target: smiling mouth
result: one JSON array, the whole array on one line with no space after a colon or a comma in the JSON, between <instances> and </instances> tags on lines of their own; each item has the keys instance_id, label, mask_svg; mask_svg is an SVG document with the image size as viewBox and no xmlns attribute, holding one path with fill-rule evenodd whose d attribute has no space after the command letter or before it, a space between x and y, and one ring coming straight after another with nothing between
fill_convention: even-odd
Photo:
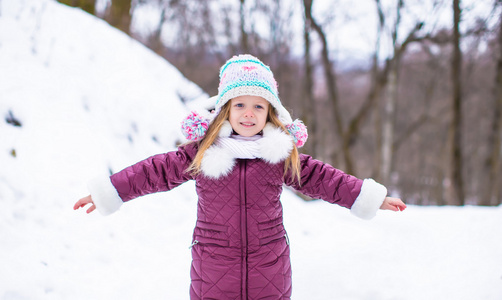
<instances>
[{"instance_id":1,"label":"smiling mouth","mask_svg":"<svg viewBox=\"0 0 502 300\"><path fill-rule=\"evenodd\" d=\"M255 125L255 123L243 122L240 123L240 124L245 127L251 127Z\"/></svg>"}]
</instances>

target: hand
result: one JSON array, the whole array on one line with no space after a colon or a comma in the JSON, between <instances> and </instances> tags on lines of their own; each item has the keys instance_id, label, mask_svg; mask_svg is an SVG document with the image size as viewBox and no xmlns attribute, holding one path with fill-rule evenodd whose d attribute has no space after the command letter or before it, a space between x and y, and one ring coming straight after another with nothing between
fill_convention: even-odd
<instances>
[{"instance_id":1,"label":"hand","mask_svg":"<svg viewBox=\"0 0 502 300\"><path fill-rule=\"evenodd\" d=\"M386 197L380 208L380 209L385 210L398 211L402 211L406 209L406 205L403 203L401 199L397 198L390 197Z\"/></svg>"},{"instance_id":2,"label":"hand","mask_svg":"<svg viewBox=\"0 0 502 300\"><path fill-rule=\"evenodd\" d=\"M89 214L89 213L93 212L96 208L96 207L90 195L87 196L77 201L74 206L74 210L76 210L85 206L88 204L92 204L91 207L88 208L86 212Z\"/></svg>"}]
</instances>

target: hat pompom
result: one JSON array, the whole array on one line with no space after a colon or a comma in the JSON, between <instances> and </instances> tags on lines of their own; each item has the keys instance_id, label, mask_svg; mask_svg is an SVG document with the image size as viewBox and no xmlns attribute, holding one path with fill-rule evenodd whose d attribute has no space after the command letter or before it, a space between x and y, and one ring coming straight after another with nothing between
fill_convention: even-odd
<instances>
[{"instance_id":1,"label":"hat pompom","mask_svg":"<svg viewBox=\"0 0 502 300\"><path fill-rule=\"evenodd\" d=\"M294 139L294 142L297 148L299 148L303 146L306 142L308 138L308 135L307 128L303 123L301 120L297 119L296 120L292 122L292 123L285 126Z\"/></svg>"},{"instance_id":2,"label":"hat pompom","mask_svg":"<svg viewBox=\"0 0 502 300\"><path fill-rule=\"evenodd\" d=\"M197 141L202 139L205 135L209 126L209 121L201 115L194 111L192 111L181 123L182 132L186 139L193 141Z\"/></svg>"}]
</instances>

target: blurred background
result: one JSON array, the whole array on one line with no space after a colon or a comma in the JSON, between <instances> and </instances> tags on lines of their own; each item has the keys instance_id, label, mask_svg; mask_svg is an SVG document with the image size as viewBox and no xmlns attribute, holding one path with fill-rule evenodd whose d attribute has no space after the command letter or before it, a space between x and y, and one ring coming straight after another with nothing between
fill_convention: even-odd
<instances>
[{"instance_id":1,"label":"blurred background","mask_svg":"<svg viewBox=\"0 0 502 300\"><path fill-rule=\"evenodd\" d=\"M281 100L294 116L303 120L309 129L309 141L302 151L359 177L372 177L388 186L394 195L405 198L407 203L422 205L475 205L494 206L502 203L502 0L432 0L422 1L400 0L367 0L357 1L335 0L223 0L58 0L64 4L79 8L102 19L147 46L179 69L185 77L197 84L208 96L217 94L219 68L231 55L249 53L257 56L272 68L278 82ZM193 99L181 98L188 102Z\"/></svg>"}]
</instances>

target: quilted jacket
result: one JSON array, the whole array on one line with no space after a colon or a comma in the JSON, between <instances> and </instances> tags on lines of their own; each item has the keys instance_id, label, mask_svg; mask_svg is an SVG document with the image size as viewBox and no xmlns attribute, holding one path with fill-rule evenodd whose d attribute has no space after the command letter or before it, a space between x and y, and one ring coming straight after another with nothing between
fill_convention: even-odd
<instances>
[{"instance_id":1,"label":"quilted jacket","mask_svg":"<svg viewBox=\"0 0 502 300\"><path fill-rule=\"evenodd\" d=\"M284 183L311 197L318 198L349 208L357 215L363 218L372 218L386 194L386 189L370 179L361 180L342 172L307 155L300 154L301 168L301 182L296 182L289 173L284 176L284 162L270 163L263 159L236 159L230 171L220 178L213 178L202 174L194 176L185 171L192 161L197 151L197 143L183 145L176 151L156 155L127 168L111 176L111 192L116 193L120 202L125 202L146 194L169 190L189 180L195 180L198 199L197 219L193 235L190 298L195 299L290 299L292 290L289 242L283 223L283 213L280 198ZM91 194L99 210L110 206L101 202L99 193L91 190ZM112 205L109 212L118 209Z\"/></svg>"}]
</instances>

